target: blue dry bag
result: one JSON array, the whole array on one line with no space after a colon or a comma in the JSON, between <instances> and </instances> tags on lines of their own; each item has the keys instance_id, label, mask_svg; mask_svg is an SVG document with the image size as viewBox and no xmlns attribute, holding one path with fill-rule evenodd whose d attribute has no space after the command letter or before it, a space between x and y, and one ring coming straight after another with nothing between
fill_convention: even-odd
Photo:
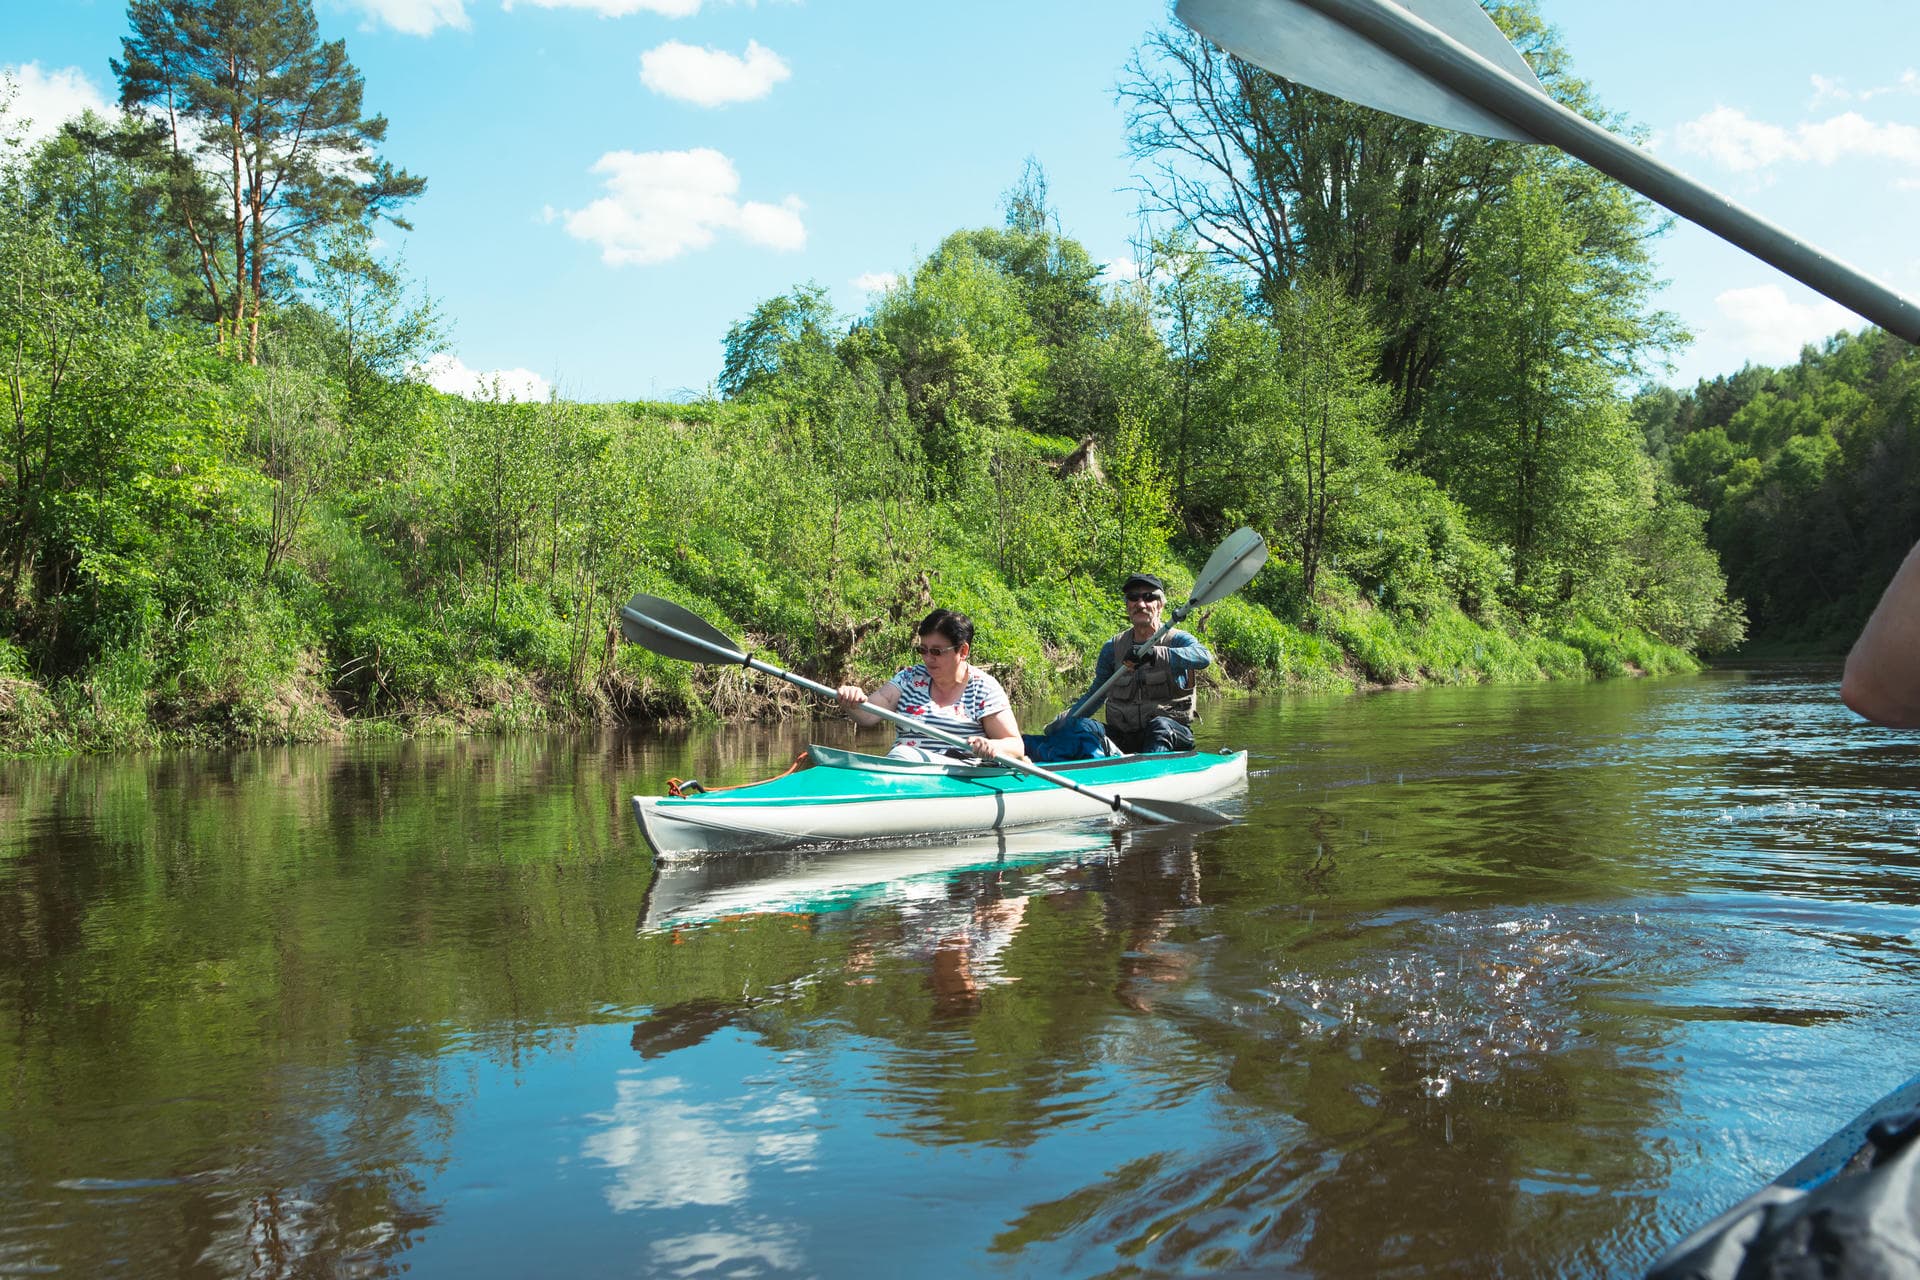
<instances>
[{"instance_id":1,"label":"blue dry bag","mask_svg":"<svg viewBox=\"0 0 1920 1280\"><path fill-rule=\"evenodd\" d=\"M1042 735L1024 734L1023 740L1029 759L1041 764L1103 757L1116 754L1106 737L1103 725L1098 721L1084 716L1057 721Z\"/></svg>"}]
</instances>

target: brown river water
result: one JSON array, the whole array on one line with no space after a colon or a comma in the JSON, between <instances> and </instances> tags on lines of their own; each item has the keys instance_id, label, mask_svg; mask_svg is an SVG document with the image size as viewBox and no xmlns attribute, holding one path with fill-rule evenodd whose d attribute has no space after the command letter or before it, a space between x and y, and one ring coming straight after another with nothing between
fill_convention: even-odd
<instances>
[{"instance_id":1,"label":"brown river water","mask_svg":"<svg viewBox=\"0 0 1920 1280\"><path fill-rule=\"evenodd\" d=\"M424 742L0 765L0 1274L99 1276L989 1275L1626 1276L1920 1069L1920 736L1869 728L1838 705L1833 668L1776 667L1664 680L1467 688L1207 704L1201 743L1250 747L1255 773L1224 831L1069 829L981 842L654 871L624 799L677 775L731 783L780 771L807 731L732 728L665 736Z\"/></svg>"}]
</instances>

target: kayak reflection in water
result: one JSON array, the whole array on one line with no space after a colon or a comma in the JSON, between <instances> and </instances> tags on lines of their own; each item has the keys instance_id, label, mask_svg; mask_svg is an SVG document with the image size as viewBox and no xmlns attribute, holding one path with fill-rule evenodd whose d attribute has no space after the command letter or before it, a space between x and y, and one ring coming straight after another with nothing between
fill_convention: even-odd
<instances>
[{"instance_id":1,"label":"kayak reflection in water","mask_svg":"<svg viewBox=\"0 0 1920 1280\"><path fill-rule=\"evenodd\" d=\"M919 624L915 649L922 661L898 672L871 695L856 684L844 684L835 691L840 704L858 725L869 726L882 722L865 704L909 714L932 728L966 738L974 754L984 759L1006 756L1025 758L1021 734L1005 690L993 676L969 663L974 627L967 615L937 608ZM948 760L959 754L947 743L903 727L896 730L896 741L888 756L905 759Z\"/></svg>"}]
</instances>

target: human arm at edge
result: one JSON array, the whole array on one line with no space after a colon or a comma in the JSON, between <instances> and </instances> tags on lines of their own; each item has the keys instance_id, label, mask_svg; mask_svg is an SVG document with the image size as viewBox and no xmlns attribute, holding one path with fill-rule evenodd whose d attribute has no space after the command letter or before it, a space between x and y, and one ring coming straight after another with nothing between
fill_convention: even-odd
<instances>
[{"instance_id":1,"label":"human arm at edge","mask_svg":"<svg viewBox=\"0 0 1920 1280\"><path fill-rule=\"evenodd\" d=\"M1841 700L1855 712L1879 724L1897 728L1920 728L1920 542L1909 553L1886 589L1847 658L1841 686Z\"/></svg>"}]
</instances>

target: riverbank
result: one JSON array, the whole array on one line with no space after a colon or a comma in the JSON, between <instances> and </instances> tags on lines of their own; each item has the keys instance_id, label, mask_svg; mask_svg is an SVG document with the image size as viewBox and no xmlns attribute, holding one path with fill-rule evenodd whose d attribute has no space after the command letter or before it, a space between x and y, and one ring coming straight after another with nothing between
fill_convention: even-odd
<instances>
[{"instance_id":1,"label":"riverbank","mask_svg":"<svg viewBox=\"0 0 1920 1280\"><path fill-rule=\"evenodd\" d=\"M9 646L0 645L0 754L17 757L174 748L479 735L616 725L781 721L823 714L825 709L790 686L734 667L699 667L663 659L631 645L612 646L603 673L581 684L515 653L419 654L450 635L404 635L362 660L339 661L324 648L245 618L226 619L169 668L154 654L125 653L85 674L49 684L31 678ZM1202 689L1213 696L1601 678L1698 671L1695 657L1632 630L1610 630L1586 621L1535 631L1471 618L1455 607L1416 617L1353 599L1317 607L1295 622L1245 598L1230 598L1189 623L1217 653ZM982 626L977 661L1003 681L1020 706L1056 709L1090 684L1093 657L1114 628L1099 593L1082 588L1061 591L1063 606L1052 613L981 611L975 602L988 593L978 586L953 593ZM872 687L909 660L903 647L913 619L903 615L888 622L899 640L861 644L838 669L825 667L809 644L745 629L748 646L821 681L856 680ZM369 665L377 697L354 699L341 689Z\"/></svg>"}]
</instances>

